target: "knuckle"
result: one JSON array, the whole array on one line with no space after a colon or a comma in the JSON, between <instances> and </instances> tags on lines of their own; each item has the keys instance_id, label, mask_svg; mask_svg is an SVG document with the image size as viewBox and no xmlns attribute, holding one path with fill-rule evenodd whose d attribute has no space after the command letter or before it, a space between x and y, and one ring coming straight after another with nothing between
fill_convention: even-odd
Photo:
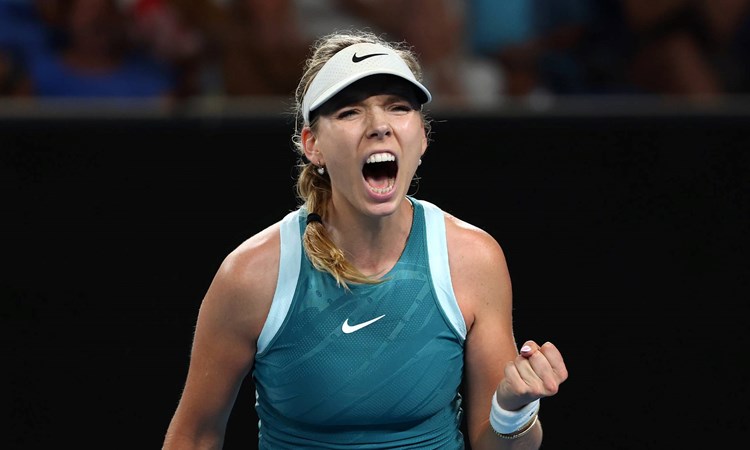
<instances>
[{"instance_id":1,"label":"knuckle","mask_svg":"<svg viewBox=\"0 0 750 450\"><path fill-rule=\"evenodd\" d=\"M559 384L555 381L551 380L544 383L544 389L548 394L553 395L557 393L559 388Z\"/></svg>"}]
</instances>

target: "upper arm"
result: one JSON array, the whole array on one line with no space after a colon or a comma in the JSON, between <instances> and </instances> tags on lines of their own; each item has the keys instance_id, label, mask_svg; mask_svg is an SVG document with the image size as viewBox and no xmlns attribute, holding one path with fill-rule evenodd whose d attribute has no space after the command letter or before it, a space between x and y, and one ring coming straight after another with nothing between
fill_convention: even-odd
<instances>
[{"instance_id":1,"label":"upper arm","mask_svg":"<svg viewBox=\"0 0 750 450\"><path fill-rule=\"evenodd\" d=\"M512 290L510 277L503 251L494 238L484 231L450 217L447 221L448 240L451 274L457 299L466 320L468 330L465 345L464 405L470 442L474 443L481 432L487 427L492 396L503 377L505 364L518 356L512 328Z\"/></svg>"},{"instance_id":2,"label":"upper arm","mask_svg":"<svg viewBox=\"0 0 750 450\"><path fill-rule=\"evenodd\" d=\"M269 229L247 241L224 260L208 289L202 302L198 315L192 347L187 378L182 396L168 433L167 441L179 442L183 438L193 441L203 439L216 443L222 440L228 418L242 383L254 363L257 340L269 310L275 287L279 257L278 229Z\"/></svg>"}]
</instances>

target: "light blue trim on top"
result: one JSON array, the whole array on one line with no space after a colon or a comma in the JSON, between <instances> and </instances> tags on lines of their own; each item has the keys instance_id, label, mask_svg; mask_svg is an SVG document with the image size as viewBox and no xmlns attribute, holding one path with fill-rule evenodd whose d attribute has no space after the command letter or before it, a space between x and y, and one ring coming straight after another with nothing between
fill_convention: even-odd
<instances>
[{"instance_id":1,"label":"light blue trim on top","mask_svg":"<svg viewBox=\"0 0 750 450\"><path fill-rule=\"evenodd\" d=\"M466 339L467 331L466 324L454 292L450 272L445 222L445 217L443 211L432 203L422 200L418 200L420 204L424 206L425 216L427 243L429 259L429 264L432 281L439 303L454 330L462 339Z\"/></svg>"},{"instance_id":2,"label":"light blue trim on top","mask_svg":"<svg viewBox=\"0 0 750 450\"><path fill-rule=\"evenodd\" d=\"M299 224L299 209L287 214L280 223L280 249L279 272L275 291L268 316L258 338L256 354L260 354L266 349L278 332L284 322L289 311L296 287L301 265L301 240Z\"/></svg>"},{"instance_id":3,"label":"light blue trim on top","mask_svg":"<svg viewBox=\"0 0 750 450\"><path fill-rule=\"evenodd\" d=\"M287 214L280 223L280 256L278 277L274 295L268 316L258 338L256 354L261 354L269 345L285 321L294 295L300 270L302 246L299 225L299 209ZM449 265L444 212L435 205L423 200L416 200L424 207L430 272L433 284L439 304L454 330L462 339L466 338L467 332L466 325L453 289Z\"/></svg>"}]
</instances>

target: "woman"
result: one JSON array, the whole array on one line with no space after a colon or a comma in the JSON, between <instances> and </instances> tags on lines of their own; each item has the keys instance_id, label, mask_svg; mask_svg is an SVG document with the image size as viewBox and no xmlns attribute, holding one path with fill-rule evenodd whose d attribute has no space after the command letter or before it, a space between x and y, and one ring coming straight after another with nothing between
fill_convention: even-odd
<instances>
[{"instance_id":1,"label":"woman","mask_svg":"<svg viewBox=\"0 0 750 450\"><path fill-rule=\"evenodd\" d=\"M294 139L303 158L297 186L303 205L242 244L224 260L201 305L185 390L166 434L165 449L221 448L227 420L244 376L251 372L257 391L256 409L260 420L259 449L327 448L389 448L462 449L465 444L460 428L465 419L471 449L539 448L543 434L537 415L540 398L555 394L568 375L562 357L553 344L527 341L518 354L512 330L511 284L502 250L489 234L441 211L433 204L406 195L428 143L429 123L420 110L432 97L419 80L422 72L412 52L367 33L331 34L317 42L297 90L298 127Z\"/></svg>"}]
</instances>

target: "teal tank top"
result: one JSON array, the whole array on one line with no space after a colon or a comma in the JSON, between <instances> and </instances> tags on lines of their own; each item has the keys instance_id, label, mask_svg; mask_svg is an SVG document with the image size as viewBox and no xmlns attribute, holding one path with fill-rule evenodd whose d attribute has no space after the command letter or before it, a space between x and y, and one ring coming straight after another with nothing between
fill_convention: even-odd
<instances>
[{"instance_id":1,"label":"teal tank top","mask_svg":"<svg viewBox=\"0 0 750 450\"><path fill-rule=\"evenodd\" d=\"M305 255L301 242L306 216L305 208L289 213L281 222L281 254L277 286L268 317L259 337L253 375L256 391L256 409L259 420L259 448L271 450L296 449L463 449L459 387L463 372L463 347L466 335L466 327L453 291L449 271L443 212L436 205L409 197L414 209L413 223L404 251L396 264L385 276L386 281L375 285L351 285L351 293L339 287L332 276L315 269Z\"/></svg>"}]
</instances>

